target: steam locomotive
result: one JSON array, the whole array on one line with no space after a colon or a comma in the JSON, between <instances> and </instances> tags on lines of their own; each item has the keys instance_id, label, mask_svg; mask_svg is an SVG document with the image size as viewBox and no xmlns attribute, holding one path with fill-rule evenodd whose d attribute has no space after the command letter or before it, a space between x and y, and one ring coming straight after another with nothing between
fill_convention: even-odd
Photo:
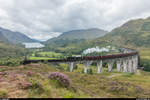
<instances>
[{"instance_id":1,"label":"steam locomotive","mask_svg":"<svg viewBox=\"0 0 150 100\"><path fill-rule=\"evenodd\" d=\"M104 59L108 59L119 58L131 56L138 54L139 53L135 51L135 52L128 53L122 54L109 55L103 56L88 56L74 57L67 57L66 60L69 61L76 61L87 60L91 60Z\"/></svg>"}]
</instances>

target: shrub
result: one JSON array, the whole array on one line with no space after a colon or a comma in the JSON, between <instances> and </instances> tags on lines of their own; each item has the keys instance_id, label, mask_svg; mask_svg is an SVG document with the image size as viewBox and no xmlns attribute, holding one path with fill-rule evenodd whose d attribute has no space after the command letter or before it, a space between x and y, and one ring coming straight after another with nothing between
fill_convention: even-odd
<instances>
[{"instance_id":1,"label":"shrub","mask_svg":"<svg viewBox=\"0 0 150 100\"><path fill-rule=\"evenodd\" d=\"M70 71L70 67L68 65L66 71Z\"/></svg>"},{"instance_id":2,"label":"shrub","mask_svg":"<svg viewBox=\"0 0 150 100\"><path fill-rule=\"evenodd\" d=\"M33 74L33 72L29 71L28 73L27 71L27 76L32 76Z\"/></svg>"},{"instance_id":3,"label":"shrub","mask_svg":"<svg viewBox=\"0 0 150 100\"><path fill-rule=\"evenodd\" d=\"M0 72L0 75L7 75L7 73L5 72Z\"/></svg>"},{"instance_id":4,"label":"shrub","mask_svg":"<svg viewBox=\"0 0 150 100\"><path fill-rule=\"evenodd\" d=\"M78 65L75 65L74 69L78 69Z\"/></svg>"},{"instance_id":5,"label":"shrub","mask_svg":"<svg viewBox=\"0 0 150 100\"><path fill-rule=\"evenodd\" d=\"M66 88L70 87L70 79L68 78L69 77L64 74L59 72L53 72L51 73L50 73L48 77L51 79L56 80L57 80L60 85L64 87L68 87Z\"/></svg>"},{"instance_id":6,"label":"shrub","mask_svg":"<svg viewBox=\"0 0 150 100\"><path fill-rule=\"evenodd\" d=\"M17 74L13 74L13 78L16 78L17 76Z\"/></svg>"},{"instance_id":7,"label":"shrub","mask_svg":"<svg viewBox=\"0 0 150 100\"><path fill-rule=\"evenodd\" d=\"M84 73L84 69L82 69L81 73Z\"/></svg>"},{"instance_id":8,"label":"shrub","mask_svg":"<svg viewBox=\"0 0 150 100\"><path fill-rule=\"evenodd\" d=\"M97 64L98 63L94 62L90 65L95 66L97 66Z\"/></svg>"},{"instance_id":9,"label":"shrub","mask_svg":"<svg viewBox=\"0 0 150 100\"><path fill-rule=\"evenodd\" d=\"M89 70L88 68L87 74L93 74L93 70L90 68ZM85 74L84 73L84 69L82 69L81 73Z\"/></svg>"},{"instance_id":10,"label":"shrub","mask_svg":"<svg viewBox=\"0 0 150 100\"><path fill-rule=\"evenodd\" d=\"M57 66L58 69L62 71L64 71L64 68L61 66Z\"/></svg>"},{"instance_id":11,"label":"shrub","mask_svg":"<svg viewBox=\"0 0 150 100\"><path fill-rule=\"evenodd\" d=\"M91 68L88 70L88 74L93 74L93 70Z\"/></svg>"},{"instance_id":12,"label":"shrub","mask_svg":"<svg viewBox=\"0 0 150 100\"><path fill-rule=\"evenodd\" d=\"M48 60L44 60L44 64L47 64L48 62Z\"/></svg>"},{"instance_id":13,"label":"shrub","mask_svg":"<svg viewBox=\"0 0 150 100\"><path fill-rule=\"evenodd\" d=\"M50 85L49 86L49 81L47 79L42 82L43 90L44 90L43 92L47 98L48 95L49 96L51 96L51 91L52 89Z\"/></svg>"},{"instance_id":14,"label":"shrub","mask_svg":"<svg viewBox=\"0 0 150 100\"><path fill-rule=\"evenodd\" d=\"M150 64L149 60L146 59L142 59L140 62L140 67L144 67L144 69L142 70L146 71L150 71Z\"/></svg>"},{"instance_id":15,"label":"shrub","mask_svg":"<svg viewBox=\"0 0 150 100\"><path fill-rule=\"evenodd\" d=\"M6 90L1 89L0 92L0 98L6 98L8 95L8 91Z\"/></svg>"},{"instance_id":16,"label":"shrub","mask_svg":"<svg viewBox=\"0 0 150 100\"><path fill-rule=\"evenodd\" d=\"M25 89L31 88L32 87L32 83L28 82L19 82L18 84L20 88Z\"/></svg>"},{"instance_id":17,"label":"shrub","mask_svg":"<svg viewBox=\"0 0 150 100\"><path fill-rule=\"evenodd\" d=\"M66 92L63 96L63 98L72 98L76 96L71 92L67 91L69 92Z\"/></svg>"},{"instance_id":18,"label":"shrub","mask_svg":"<svg viewBox=\"0 0 150 100\"><path fill-rule=\"evenodd\" d=\"M24 84L25 88L27 88L32 86L32 83L28 82Z\"/></svg>"},{"instance_id":19,"label":"shrub","mask_svg":"<svg viewBox=\"0 0 150 100\"><path fill-rule=\"evenodd\" d=\"M28 89L30 89L29 95L32 97L43 94L45 94L45 90L43 89L45 89L43 85L38 79L37 77L31 77L33 78L29 78L28 82L29 80L29 84L26 85L28 86L29 85Z\"/></svg>"},{"instance_id":20,"label":"shrub","mask_svg":"<svg viewBox=\"0 0 150 100\"><path fill-rule=\"evenodd\" d=\"M9 66L17 66L22 64L24 59L22 58L11 58L7 57L9 58L0 58L0 65L4 66L2 65L6 66L4 65Z\"/></svg>"}]
</instances>

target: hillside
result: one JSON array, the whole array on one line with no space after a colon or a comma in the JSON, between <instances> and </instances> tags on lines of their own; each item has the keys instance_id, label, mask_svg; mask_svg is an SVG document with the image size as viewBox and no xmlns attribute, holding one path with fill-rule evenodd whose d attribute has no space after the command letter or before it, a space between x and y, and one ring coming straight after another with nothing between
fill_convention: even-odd
<instances>
[{"instance_id":1,"label":"hillside","mask_svg":"<svg viewBox=\"0 0 150 100\"><path fill-rule=\"evenodd\" d=\"M119 27L113 30L108 34L103 37L101 37L93 41L93 43L99 43L103 41L104 42L110 43L118 45L128 46L139 47L150 47L150 16L149 18L143 19L141 19L131 20Z\"/></svg>"},{"instance_id":2,"label":"hillside","mask_svg":"<svg viewBox=\"0 0 150 100\"><path fill-rule=\"evenodd\" d=\"M150 73L138 70L139 71L135 74L123 73L119 73L114 70L110 73L106 71L106 68L103 68L103 73L101 74L96 74L96 67L94 66L90 66L91 68L95 68L93 74L84 74L82 73L83 67L83 65L78 65L78 68L73 71L75 72L66 72L67 68L65 66L67 65L58 65L36 64L30 64L30 65L14 67L1 66L1 72L0 77L1 75L0 84L0 97L3 98L28 98L26 97L33 98L149 98L150 96L150 88L149 90L150 84L149 85L150 79ZM65 74L69 77L71 83L69 88L64 87L60 85L57 81L49 79L48 76L51 72L57 72L55 71Z\"/></svg>"},{"instance_id":3,"label":"hillside","mask_svg":"<svg viewBox=\"0 0 150 100\"><path fill-rule=\"evenodd\" d=\"M3 42L7 43L8 41L8 40L0 31L0 42Z\"/></svg>"},{"instance_id":4,"label":"hillside","mask_svg":"<svg viewBox=\"0 0 150 100\"><path fill-rule=\"evenodd\" d=\"M3 38L0 38L0 40L4 42L9 41L11 43L15 43L15 44L19 43L28 42L35 42L35 40L33 40L27 36L19 32L14 32L7 29L0 28L0 32L3 36Z\"/></svg>"},{"instance_id":5,"label":"hillside","mask_svg":"<svg viewBox=\"0 0 150 100\"><path fill-rule=\"evenodd\" d=\"M2 42L0 42L0 60L1 58L10 57L16 57L23 56L25 52L25 49L21 47L14 45L10 44L6 44Z\"/></svg>"},{"instance_id":6,"label":"hillside","mask_svg":"<svg viewBox=\"0 0 150 100\"><path fill-rule=\"evenodd\" d=\"M21 46L22 45L16 45L8 43L0 42L0 66L6 65L7 66L16 66L22 64L22 62L25 58L25 56L28 52L29 54L29 51Z\"/></svg>"},{"instance_id":7,"label":"hillside","mask_svg":"<svg viewBox=\"0 0 150 100\"><path fill-rule=\"evenodd\" d=\"M100 29L94 28L91 29L83 30L74 30L67 32L62 33L61 35L55 38L53 38L47 41L46 44L52 44L53 43L58 44L64 42L64 44L68 42L75 41L73 40L77 41L80 40L84 41L85 40L89 40L97 38L103 36L108 32Z\"/></svg>"}]
</instances>

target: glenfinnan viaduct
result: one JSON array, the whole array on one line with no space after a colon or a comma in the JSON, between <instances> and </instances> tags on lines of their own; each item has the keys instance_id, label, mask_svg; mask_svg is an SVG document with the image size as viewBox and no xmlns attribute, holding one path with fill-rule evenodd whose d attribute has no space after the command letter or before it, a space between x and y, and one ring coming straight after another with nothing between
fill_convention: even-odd
<instances>
[{"instance_id":1,"label":"glenfinnan viaduct","mask_svg":"<svg viewBox=\"0 0 150 100\"><path fill-rule=\"evenodd\" d=\"M97 64L97 73L101 73L102 71L103 62L104 63L108 63L108 72L111 72L113 67L114 63L116 63L116 67L118 72L123 72L136 73L136 72L138 65L138 52L134 50L126 48L122 48L124 49L124 53L120 54L109 55L103 56L92 56L76 57L69 57L66 59L52 60L48 60L48 62L64 62L69 64L70 68L70 72L72 72L74 68L75 65L80 63L84 64L84 73L87 73L88 71L89 66L94 62L98 63ZM44 62L44 60L25 60L24 63L25 64L41 62Z\"/></svg>"}]
</instances>

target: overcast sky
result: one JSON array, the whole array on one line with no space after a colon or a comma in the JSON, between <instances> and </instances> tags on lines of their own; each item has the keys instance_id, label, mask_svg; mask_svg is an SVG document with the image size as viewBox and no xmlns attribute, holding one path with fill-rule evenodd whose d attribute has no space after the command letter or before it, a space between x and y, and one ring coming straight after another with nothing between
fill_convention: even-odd
<instances>
[{"instance_id":1,"label":"overcast sky","mask_svg":"<svg viewBox=\"0 0 150 100\"><path fill-rule=\"evenodd\" d=\"M33 38L39 39L41 40L45 40L49 38L57 36L61 33L66 31L78 29L97 28L104 29L110 31L114 28L119 26L123 24L125 22L131 19L140 18L145 18L149 16L150 16L150 0L0 0L0 27L6 28L14 31L18 31L23 33Z\"/></svg>"}]
</instances>

